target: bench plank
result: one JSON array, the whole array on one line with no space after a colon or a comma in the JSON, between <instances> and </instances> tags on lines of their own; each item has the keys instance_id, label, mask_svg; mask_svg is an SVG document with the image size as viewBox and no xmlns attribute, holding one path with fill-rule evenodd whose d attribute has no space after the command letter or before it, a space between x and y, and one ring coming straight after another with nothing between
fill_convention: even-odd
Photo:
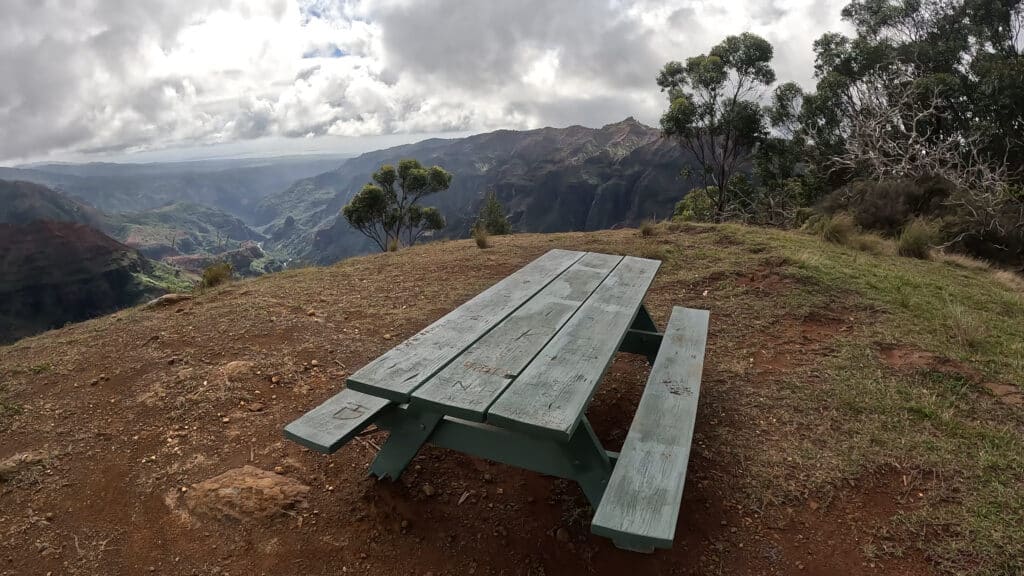
<instances>
[{"instance_id":1,"label":"bench plank","mask_svg":"<svg viewBox=\"0 0 1024 576\"><path fill-rule=\"evenodd\" d=\"M488 412L487 421L498 426L522 429L532 433L552 435L566 442L571 437L593 394L640 307L644 296L660 265L659 261L630 257L625 257L606 279L521 374L494 403Z\"/></svg>"},{"instance_id":2,"label":"bench plank","mask_svg":"<svg viewBox=\"0 0 1024 576\"><path fill-rule=\"evenodd\" d=\"M333 453L371 423L379 413L391 404L388 400L353 390L347 388L286 426L284 430L285 437L313 450L324 453Z\"/></svg>"},{"instance_id":3,"label":"bench plank","mask_svg":"<svg viewBox=\"0 0 1024 576\"><path fill-rule=\"evenodd\" d=\"M592 524L592 533L612 538L621 547L649 551L654 547L671 548L679 513L693 433L703 366L709 318L708 311L675 307L634 419Z\"/></svg>"},{"instance_id":4,"label":"bench plank","mask_svg":"<svg viewBox=\"0 0 1024 576\"><path fill-rule=\"evenodd\" d=\"M348 380L348 388L387 398L396 402L407 402L412 392L496 325L521 306L583 256L583 252L560 250L551 250L443 317L351 375Z\"/></svg>"},{"instance_id":5,"label":"bench plank","mask_svg":"<svg viewBox=\"0 0 1024 576\"><path fill-rule=\"evenodd\" d=\"M482 422L487 409L589 297L621 260L622 256L588 253L495 328L413 393L410 406L431 410L469 420Z\"/></svg>"}]
</instances>

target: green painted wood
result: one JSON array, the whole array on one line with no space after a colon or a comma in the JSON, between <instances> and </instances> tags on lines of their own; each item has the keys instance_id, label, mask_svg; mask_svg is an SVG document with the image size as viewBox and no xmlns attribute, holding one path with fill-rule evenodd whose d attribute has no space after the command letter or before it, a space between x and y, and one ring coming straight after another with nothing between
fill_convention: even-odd
<instances>
[{"instance_id":1,"label":"green painted wood","mask_svg":"<svg viewBox=\"0 0 1024 576\"><path fill-rule=\"evenodd\" d=\"M372 422L391 404L388 400L353 390L345 389L286 426L284 430L285 437L313 450L325 453L333 453Z\"/></svg>"},{"instance_id":2,"label":"green painted wood","mask_svg":"<svg viewBox=\"0 0 1024 576\"><path fill-rule=\"evenodd\" d=\"M430 444L493 461L544 474L576 481L592 504L596 507L611 475L612 465L608 453L604 451L585 418L569 442L561 442L555 439L527 435L519 432L454 417L448 415L436 425L429 439ZM400 419L404 410L396 410L395 415Z\"/></svg>"},{"instance_id":3,"label":"green painted wood","mask_svg":"<svg viewBox=\"0 0 1024 576\"><path fill-rule=\"evenodd\" d=\"M640 309L631 325L631 329L652 332L660 332L649 313L645 305L641 305Z\"/></svg>"},{"instance_id":4,"label":"green painted wood","mask_svg":"<svg viewBox=\"0 0 1024 576\"><path fill-rule=\"evenodd\" d=\"M370 467L370 474L379 478L389 478L396 481L430 436L442 418L441 414L406 409L397 410L380 421L383 427L390 429L389 437L381 448Z\"/></svg>"},{"instance_id":5,"label":"green painted wood","mask_svg":"<svg viewBox=\"0 0 1024 576\"><path fill-rule=\"evenodd\" d=\"M348 388L383 397L396 402L407 402L412 392L501 321L521 306L583 256L583 252L552 250L483 292L351 375L348 380Z\"/></svg>"},{"instance_id":6,"label":"green painted wood","mask_svg":"<svg viewBox=\"0 0 1024 576\"><path fill-rule=\"evenodd\" d=\"M526 303L413 393L410 405L470 420L483 421L486 410L580 307L622 259L622 257L589 252Z\"/></svg>"},{"instance_id":7,"label":"green painted wood","mask_svg":"<svg viewBox=\"0 0 1024 576\"><path fill-rule=\"evenodd\" d=\"M547 434L566 440L572 436L596 388L639 310L643 298L661 262L653 260L626 257L621 262L539 354L488 410L487 421L495 425L526 430L530 433Z\"/></svg>"},{"instance_id":8,"label":"green painted wood","mask_svg":"<svg viewBox=\"0 0 1024 576\"><path fill-rule=\"evenodd\" d=\"M695 422L704 358L709 315L707 311L675 307L673 311L662 344L622 450L592 524L592 533L612 538L619 546L636 550L671 547L678 518Z\"/></svg>"},{"instance_id":9,"label":"green painted wood","mask_svg":"<svg viewBox=\"0 0 1024 576\"><path fill-rule=\"evenodd\" d=\"M651 332L632 329L627 331L618 351L629 353L646 355L650 363L653 363L656 357L663 338L663 334L656 332Z\"/></svg>"}]
</instances>

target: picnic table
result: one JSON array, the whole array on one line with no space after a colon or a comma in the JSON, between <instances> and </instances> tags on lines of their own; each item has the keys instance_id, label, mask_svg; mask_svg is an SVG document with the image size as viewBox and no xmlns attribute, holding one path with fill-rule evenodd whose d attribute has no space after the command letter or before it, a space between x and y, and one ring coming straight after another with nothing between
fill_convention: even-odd
<instances>
[{"instance_id":1,"label":"picnic table","mask_svg":"<svg viewBox=\"0 0 1024 576\"><path fill-rule=\"evenodd\" d=\"M642 301L660 265L658 260L552 249L349 376L346 389L286 426L284 433L288 438L317 451L331 454L372 423L391 432L369 469L375 477L396 479L426 443L549 475L575 480L596 511L591 530L625 549L648 552L671 546L679 512L696 412L708 323L708 311L674 307L664 334L658 331ZM604 450L587 419L586 410L605 372L618 351L645 355L653 366L621 453Z\"/></svg>"}]
</instances>

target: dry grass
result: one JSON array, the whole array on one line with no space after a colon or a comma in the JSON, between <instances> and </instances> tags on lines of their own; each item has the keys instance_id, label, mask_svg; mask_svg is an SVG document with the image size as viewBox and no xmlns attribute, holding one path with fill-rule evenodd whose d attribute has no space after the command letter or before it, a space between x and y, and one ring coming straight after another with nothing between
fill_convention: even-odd
<instances>
[{"instance_id":1,"label":"dry grass","mask_svg":"<svg viewBox=\"0 0 1024 576\"><path fill-rule=\"evenodd\" d=\"M937 261L945 263L962 268L970 270L987 270L991 269L991 264L983 260L977 259L970 256L959 253L942 250L935 250L933 255Z\"/></svg>"},{"instance_id":2,"label":"dry grass","mask_svg":"<svg viewBox=\"0 0 1024 576\"><path fill-rule=\"evenodd\" d=\"M850 216L844 213L840 213L833 216L826 217L821 221L820 234L821 238L828 242L845 245L849 242L856 232L856 224Z\"/></svg>"},{"instance_id":3,"label":"dry grass","mask_svg":"<svg viewBox=\"0 0 1024 576\"><path fill-rule=\"evenodd\" d=\"M473 228L472 237L477 247L481 249L486 249L490 247L490 237L485 227L478 225Z\"/></svg>"},{"instance_id":4,"label":"dry grass","mask_svg":"<svg viewBox=\"0 0 1024 576\"><path fill-rule=\"evenodd\" d=\"M646 220L642 222L638 229L640 236L645 238L653 236L657 233L657 226L655 222L651 220Z\"/></svg>"},{"instance_id":5,"label":"dry grass","mask_svg":"<svg viewBox=\"0 0 1024 576\"><path fill-rule=\"evenodd\" d=\"M897 241L897 254L901 256L922 259L929 259L931 248L935 243L936 231L930 223L916 218L904 227Z\"/></svg>"}]
</instances>

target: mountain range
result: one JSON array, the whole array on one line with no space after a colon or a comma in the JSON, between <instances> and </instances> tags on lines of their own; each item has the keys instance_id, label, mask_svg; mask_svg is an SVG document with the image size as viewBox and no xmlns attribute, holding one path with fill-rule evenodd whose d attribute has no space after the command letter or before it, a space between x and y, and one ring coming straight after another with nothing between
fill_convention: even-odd
<instances>
[{"instance_id":1,"label":"mountain range","mask_svg":"<svg viewBox=\"0 0 1024 576\"><path fill-rule=\"evenodd\" d=\"M0 188L0 259L5 277L0 293L9 299L2 331L21 335L138 302L140 298L183 287L209 264L227 260L239 275L255 275L303 263L323 265L376 249L338 213L381 165L412 157L427 165L440 165L453 174L451 188L423 199L422 203L438 207L448 223L434 238L467 238L487 193L494 192L517 232L586 231L636 225L644 219L668 217L687 186L679 172L695 163L656 130L630 118L600 128L576 126L519 131L504 130L457 139L432 139L346 158L338 156L287 157L252 160L216 160L159 164L38 164L0 169ZM16 326L19 313L27 323Z\"/></svg>"},{"instance_id":2,"label":"mountain range","mask_svg":"<svg viewBox=\"0 0 1024 576\"><path fill-rule=\"evenodd\" d=\"M449 223L439 236L445 238L467 237L487 192L493 191L504 206L514 230L525 232L583 231L634 225L647 218L666 218L687 189L679 171L695 163L656 130L631 118L596 129L577 126L520 131L504 130L457 139L434 139L369 153L344 161L337 169L296 182L287 190L264 197L255 208L255 223L269 239L266 247L292 258L326 265L348 256L373 251L373 245L339 217L339 212L380 165L412 157L427 165L441 165L455 176L449 190L423 199L424 204L437 206Z\"/></svg>"}]
</instances>

